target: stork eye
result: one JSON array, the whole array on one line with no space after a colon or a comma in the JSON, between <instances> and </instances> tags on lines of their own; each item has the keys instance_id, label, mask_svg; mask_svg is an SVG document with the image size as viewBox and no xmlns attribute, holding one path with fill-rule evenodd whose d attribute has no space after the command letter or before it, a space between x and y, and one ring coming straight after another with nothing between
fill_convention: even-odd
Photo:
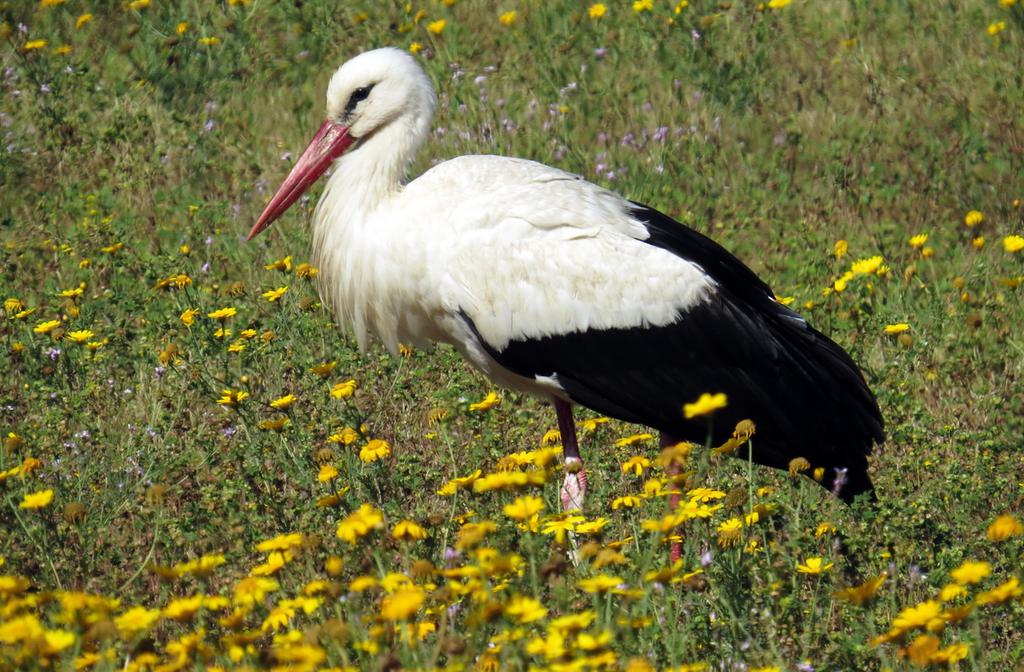
<instances>
[{"instance_id":1,"label":"stork eye","mask_svg":"<svg viewBox=\"0 0 1024 672\"><path fill-rule=\"evenodd\" d=\"M355 89L351 95L346 105L345 110L346 115L354 110L358 103L367 98L373 86L372 83L371 85Z\"/></svg>"}]
</instances>

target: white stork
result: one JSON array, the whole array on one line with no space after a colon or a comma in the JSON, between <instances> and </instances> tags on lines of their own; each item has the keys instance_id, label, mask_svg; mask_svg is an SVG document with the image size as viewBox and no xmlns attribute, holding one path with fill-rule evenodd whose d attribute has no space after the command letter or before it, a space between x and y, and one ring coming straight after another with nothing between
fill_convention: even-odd
<instances>
[{"instance_id":1,"label":"white stork","mask_svg":"<svg viewBox=\"0 0 1024 672\"><path fill-rule=\"evenodd\" d=\"M704 443L710 429L705 419L684 420L682 406L706 392L725 392L729 405L714 416L712 441L721 443L740 419L751 418L758 427L751 458L757 463L785 469L796 456L826 470L822 483L846 500L873 488L867 473L867 454L885 436L878 406L858 368L845 351L775 299L770 287L720 245L653 209L625 199L578 176L528 160L493 156L464 156L441 163L411 182L405 182L407 168L428 136L436 102L431 82L411 55L394 48L365 52L342 65L331 78L327 93L327 118L247 236L252 239L278 218L330 167L334 168L313 216L313 261L321 270L321 291L340 325L352 330L362 349L372 332L394 353L400 343L448 342L496 384L549 399L555 406L568 467L560 498L567 509L581 505L586 487L572 416L572 403L661 431L663 446L682 440Z\"/></svg>"}]
</instances>

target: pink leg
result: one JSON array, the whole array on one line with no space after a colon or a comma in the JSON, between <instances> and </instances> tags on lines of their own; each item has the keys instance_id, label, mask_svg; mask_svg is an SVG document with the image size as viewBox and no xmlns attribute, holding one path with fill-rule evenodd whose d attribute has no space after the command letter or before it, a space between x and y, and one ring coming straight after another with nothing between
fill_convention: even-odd
<instances>
[{"instance_id":1,"label":"pink leg","mask_svg":"<svg viewBox=\"0 0 1024 672\"><path fill-rule=\"evenodd\" d=\"M587 482L586 474L580 457L572 411L571 403L555 398L554 402L563 448L563 454L566 470L566 475L560 491L560 499L563 511L582 509L586 492Z\"/></svg>"},{"instance_id":2,"label":"pink leg","mask_svg":"<svg viewBox=\"0 0 1024 672\"><path fill-rule=\"evenodd\" d=\"M669 465L666 470L670 482L669 487L673 490L674 494L670 495L669 502L669 509L672 513L677 510L680 502L680 495L677 490L677 485L675 479L679 472L679 465L673 460ZM674 563L681 559L681 542L675 541L671 543L670 558L671 562ZM679 442L663 433L660 435L660 448L663 450L668 447L676 445Z\"/></svg>"}]
</instances>

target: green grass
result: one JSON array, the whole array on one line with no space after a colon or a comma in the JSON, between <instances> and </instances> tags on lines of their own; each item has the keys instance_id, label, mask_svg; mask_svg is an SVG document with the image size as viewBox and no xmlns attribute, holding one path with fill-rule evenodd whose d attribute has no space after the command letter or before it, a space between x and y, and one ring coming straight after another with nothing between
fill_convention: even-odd
<instances>
[{"instance_id":1,"label":"green grass","mask_svg":"<svg viewBox=\"0 0 1024 672\"><path fill-rule=\"evenodd\" d=\"M121 669L154 653L166 669L280 665L366 669L661 669L704 661L714 669L905 669L930 658L929 646L968 645L960 670L1011 670L1024 664L1024 606L1006 582L1021 578L1024 544L1020 535L994 544L985 532L1000 513L1019 513L1024 496L1023 254L1005 251L1003 237L1024 232L1024 5L977 0L960 3L800 1L772 10L750 2L654 2L651 12L612 2L599 20L588 17L589 3L329 3L102 3L71 0L48 8L37 2L0 3L0 246L0 298L11 300L0 323L0 472L38 458L40 467L0 481L0 667ZM655 441L614 445L643 428L607 423L583 436L591 487L586 518L608 520L575 568L552 535L518 528L501 510L517 492L434 494L449 478L494 470L506 454L537 449L554 420L550 407L508 392L490 411L469 411L491 388L447 347L390 358L378 345L362 355L319 303L315 280L298 277L297 265L308 258L308 209L297 208L252 244L242 239L298 152L321 121L326 80L344 59L375 46L414 44L441 97L434 133L415 169L464 153L512 154L558 165L671 214L729 247L860 362L886 417L888 439L871 460L879 504L845 507L806 479L692 451L684 491L703 486L724 493L719 510L681 525L685 581L664 585L644 577L667 563L667 545L642 525L668 513L663 495L614 511L609 504L664 473L656 466L637 479L619 468L631 456L657 457ZM211 601L132 631L122 615L135 605L162 610L174 599L202 594L234 599L239 582L267 557L255 544L289 532L304 535L291 560L273 575L280 587L221 624L234 607ZM900 611L936 597L965 559L991 562L992 574L945 604L945 622L876 646ZM383 511L385 527L354 545L337 538L338 523L365 502ZM221 553L226 561L207 576L161 580L158 568ZM465 540L462 515L498 525L481 543L510 561L504 568ZM424 603L409 618L425 635L413 643L387 617L396 597ZM855 276L843 291L825 294L856 260L882 254L888 273ZM857 607L834 597L835 591L887 573L875 599ZM552 467L547 485L530 488L554 522L561 471ZM719 524L759 511L734 545L720 545ZM617 576L629 588L591 595L578 582L600 574ZM403 518L419 522L430 535L423 541L397 541L390 531ZM364 465L358 455L372 437L389 442L390 456ZM232 337L218 338L209 312L230 305ZM55 498L40 510L19 508L26 494L51 489ZM234 410L216 402L225 388L250 393ZM388 577L385 588L351 591L359 576ZM835 565L817 576L796 569L813 556ZM314 580L318 604L287 603ZM556 619L590 612L582 635ZM344 426L360 430L351 446L328 441ZM998 605L976 599L1001 584L1010 599ZM74 611L67 590L103 596ZM352 398L332 398L331 385L357 380ZM189 275L187 287L156 289L172 273ZM430 570L479 567L475 580ZM536 599L548 612L516 607L515 594ZM73 343L71 332L88 329L96 349ZM240 353L227 352L246 328L256 332ZM287 393L298 401L283 413L267 405ZM328 484L316 478L323 463L340 471ZM261 422L287 416L281 432L259 428ZM395 592L395 572L421 588ZM973 229L963 223L971 209L985 214ZM190 328L178 318L187 308L199 311ZM264 268L290 254L291 270ZM897 322L911 325L903 335L882 333ZM60 322L49 334L33 330L48 319ZM927 232L926 253L907 242ZM260 294L287 285L276 303ZM323 379L309 369L336 361ZM959 622L949 610L976 606ZM335 491L335 506L315 505Z\"/></svg>"}]
</instances>

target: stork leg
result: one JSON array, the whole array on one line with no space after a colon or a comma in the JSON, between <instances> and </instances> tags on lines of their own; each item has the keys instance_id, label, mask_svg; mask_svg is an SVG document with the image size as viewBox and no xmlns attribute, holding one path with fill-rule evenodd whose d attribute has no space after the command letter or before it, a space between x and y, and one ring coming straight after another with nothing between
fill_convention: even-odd
<instances>
[{"instance_id":1,"label":"stork leg","mask_svg":"<svg viewBox=\"0 0 1024 672\"><path fill-rule=\"evenodd\" d=\"M675 512L678 508L680 500L680 496L676 482L680 467L676 460L671 460L666 469L666 473L669 479L669 486L673 494L670 495L668 504L670 512ZM670 556L672 564L681 559L681 543L678 541L673 541L671 545ZM660 448L663 450L679 443L679 441L664 433L660 434Z\"/></svg>"},{"instance_id":2,"label":"stork leg","mask_svg":"<svg viewBox=\"0 0 1024 672\"><path fill-rule=\"evenodd\" d=\"M587 481L586 474L580 457L572 411L571 403L555 398L554 402L563 448L563 455L566 473L564 481L560 491L560 499L563 511L582 509L586 491Z\"/></svg>"}]
</instances>

